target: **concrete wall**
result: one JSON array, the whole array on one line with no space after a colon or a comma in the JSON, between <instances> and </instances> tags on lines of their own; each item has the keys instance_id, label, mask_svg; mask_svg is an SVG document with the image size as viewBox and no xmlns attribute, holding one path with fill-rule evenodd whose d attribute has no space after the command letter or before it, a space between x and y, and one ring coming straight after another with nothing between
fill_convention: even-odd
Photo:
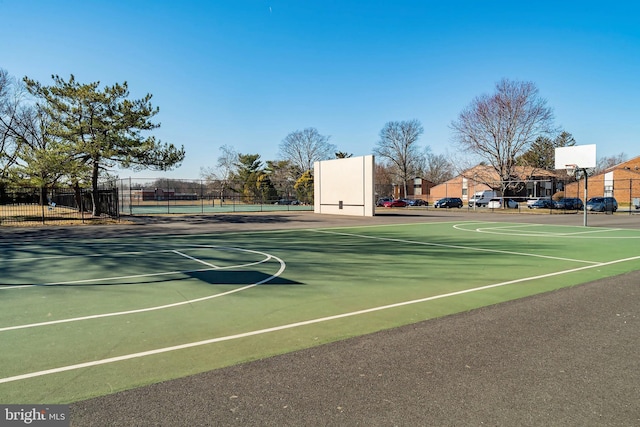
<instances>
[{"instance_id":1,"label":"concrete wall","mask_svg":"<svg viewBox=\"0 0 640 427\"><path fill-rule=\"evenodd\" d=\"M329 160L314 163L314 213L360 216L373 216L375 212L374 187L374 155L367 156Z\"/></svg>"}]
</instances>

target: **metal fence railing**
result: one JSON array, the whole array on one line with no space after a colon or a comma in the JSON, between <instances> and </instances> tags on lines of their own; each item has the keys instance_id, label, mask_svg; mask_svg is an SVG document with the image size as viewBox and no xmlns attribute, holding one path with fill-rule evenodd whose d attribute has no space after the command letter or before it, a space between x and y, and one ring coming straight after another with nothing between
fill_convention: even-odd
<instances>
[{"instance_id":1,"label":"metal fence railing","mask_svg":"<svg viewBox=\"0 0 640 427\"><path fill-rule=\"evenodd\" d=\"M119 213L125 215L174 214L203 214L207 213L308 210L313 210L313 195L295 189L292 181L274 182L261 186L257 184L247 185L241 182L227 181L188 180L174 179L139 179L130 178L117 180Z\"/></svg>"},{"instance_id":2,"label":"metal fence railing","mask_svg":"<svg viewBox=\"0 0 640 427\"><path fill-rule=\"evenodd\" d=\"M67 188L3 187L0 191L0 225L60 224L81 223L96 219L92 214L93 210L93 200L90 189L82 188ZM101 213L100 218L110 218L115 219L119 218L118 193L117 188L104 188L98 190L97 199Z\"/></svg>"}]
</instances>

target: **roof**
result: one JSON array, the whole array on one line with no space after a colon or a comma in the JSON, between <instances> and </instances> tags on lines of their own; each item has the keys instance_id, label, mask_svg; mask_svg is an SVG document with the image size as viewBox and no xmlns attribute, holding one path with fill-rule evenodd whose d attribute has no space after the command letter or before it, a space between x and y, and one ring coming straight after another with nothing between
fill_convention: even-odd
<instances>
[{"instance_id":1,"label":"roof","mask_svg":"<svg viewBox=\"0 0 640 427\"><path fill-rule=\"evenodd\" d=\"M515 178L526 180L534 178L560 178L565 174L564 171L551 170L547 170L530 166L514 166L512 170ZM495 182L500 181L500 177L493 167L488 165L477 165L462 172L460 175L465 178L488 182Z\"/></svg>"}]
</instances>

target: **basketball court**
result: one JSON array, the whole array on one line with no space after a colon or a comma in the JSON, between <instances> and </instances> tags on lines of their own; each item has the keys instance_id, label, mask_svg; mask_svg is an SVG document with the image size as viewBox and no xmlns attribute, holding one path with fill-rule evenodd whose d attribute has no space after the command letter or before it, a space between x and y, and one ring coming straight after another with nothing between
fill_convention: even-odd
<instances>
[{"instance_id":1,"label":"basketball court","mask_svg":"<svg viewBox=\"0 0 640 427\"><path fill-rule=\"evenodd\" d=\"M226 232L209 233L203 226L199 233L126 235L92 239L67 233L65 238L12 239L3 243L0 330L5 345L0 373L0 399L4 402L44 401L51 403L68 403L331 342L563 288L640 269L639 230L610 227L589 227L492 220L488 217L407 216L397 215L360 219L328 216L344 225L321 225L325 215L300 214L306 222L276 227L268 221L253 230L237 224Z\"/></svg>"}]
</instances>

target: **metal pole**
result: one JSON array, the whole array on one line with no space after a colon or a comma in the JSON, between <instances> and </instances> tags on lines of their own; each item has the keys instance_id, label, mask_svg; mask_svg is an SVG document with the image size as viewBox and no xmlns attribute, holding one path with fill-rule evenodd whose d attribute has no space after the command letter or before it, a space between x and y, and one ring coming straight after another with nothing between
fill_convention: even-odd
<instances>
[{"instance_id":1,"label":"metal pole","mask_svg":"<svg viewBox=\"0 0 640 427\"><path fill-rule=\"evenodd\" d=\"M583 218L583 223L584 227L587 227L587 211L588 189L588 180L587 171L586 169L582 169L585 178L584 189L584 197Z\"/></svg>"},{"instance_id":2,"label":"metal pole","mask_svg":"<svg viewBox=\"0 0 640 427\"><path fill-rule=\"evenodd\" d=\"M477 200L475 200L476 188L476 175L474 175L473 195L472 198L474 198L474 204L473 208L475 212L476 209L477 203Z\"/></svg>"},{"instance_id":3,"label":"metal pole","mask_svg":"<svg viewBox=\"0 0 640 427\"><path fill-rule=\"evenodd\" d=\"M632 202L632 180L630 177L629 182L629 215L631 215L633 203Z\"/></svg>"}]
</instances>

